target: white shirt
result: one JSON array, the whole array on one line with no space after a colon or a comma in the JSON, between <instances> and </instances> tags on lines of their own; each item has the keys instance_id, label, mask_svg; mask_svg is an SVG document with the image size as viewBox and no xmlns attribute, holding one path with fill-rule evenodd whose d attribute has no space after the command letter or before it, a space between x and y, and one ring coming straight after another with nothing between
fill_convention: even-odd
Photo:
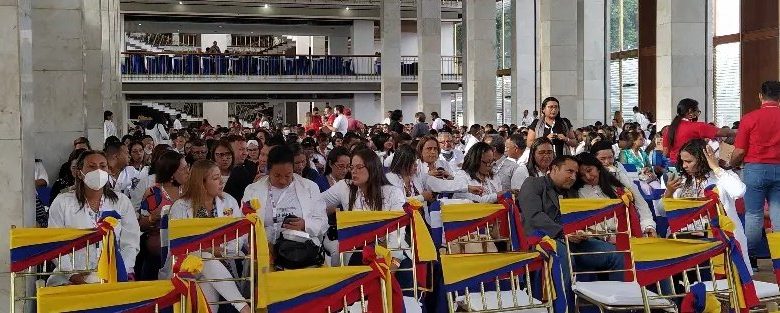
<instances>
[{"instance_id":1,"label":"white shirt","mask_svg":"<svg viewBox=\"0 0 780 313\"><path fill-rule=\"evenodd\" d=\"M266 129L270 128L270 123L266 120L262 121L261 120L260 127L262 128L266 128Z\"/></svg>"},{"instance_id":2,"label":"white shirt","mask_svg":"<svg viewBox=\"0 0 780 313\"><path fill-rule=\"evenodd\" d=\"M445 125L444 121L440 118L436 118L433 122L431 128L436 130L438 131L444 127Z\"/></svg>"},{"instance_id":3,"label":"white shirt","mask_svg":"<svg viewBox=\"0 0 780 313\"><path fill-rule=\"evenodd\" d=\"M470 148L475 144L479 142L479 140L474 136L470 134L468 134L464 137L465 139L464 140L465 142L464 153L467 154Z\"/></svg>"},{"instance_id":4,"label":"white shirt","mask_svg":"<svg viewBox=\"0 0 780 313\"><path fill-rule=\"evenodd\" d=\"M452 152L452 156L450 160L448 162L447 160L444 156L443 151L439 156L439 160L450 163L449 164L451 169L460 169L464 160L464 153L458 149L453 149Z\"/></svg>"},{"instance_id":5,"label":"white shirt","mask_svg":"<svg viewBox=\"0 0 780 313\"><path fill-rule=\"evenodd\" d=\"M472 179L466 172L461 170L455 176L465 176L465 179L469 179L468 186L482 186L484 189L483 195L479 196L471 193L456 193L453 195L453 199L465 199L480 203L497 203L498 192L501 191L501 183L495 175L493 178L487 180L484 184L476 179Z\"/></svg>"},{"instance_id":6,"label":"white shirt","mask_svg":"<svg viewBox=\"0 0 780 313\"><path fill-rule=\"evenodd\" d=\"M512 160L505 156L504 156L498 160L493 167L494 179L498 181L500 185L501 190L506 190L511 188L511 180L515 169L519 166L516 161Z\"/></svg>"},{"instance_id":7,"label":"white shirt","mask_svg":"<svg viewBox=\"0 0 780 313\"><path fill-rule=\"evenodd\" d=\"M523 165L527 164L530 156L530 148L526 149L525 149L523 153L519 159L518 158L518 163L519 165Z\"/></svg>"},{"instance_id":8,"label":"white shirt","mask_svg":"<svg viewBox=\"0 0 780 313\"><path fill-rule=\"evenodd\" d=\"M121 217L114 230L118 242L119 250L128 273L134 273L135 260L139 250L141 233L136 214L128 198L122 194L117 194L118 198L115 203L105 198L101 201L99 212L94 212L87 203L82 207L78 202L75 193L73 191L59 194L54 200L50 207L48 224L50 228L95 228L101 216L101 212L116 211ZM100 248L92 245L88 254L85 249L77 250L74 264L70 255L62 257L57 270L67 271L74 269L82 269L86 267L90 269L96 269L99 255ZM58 285L67 284L69 276L54 275L49 278L48 285ZM90 255L87 261L87 254Z\"/></svg>"},{"instance_id":9,"label":"white shirt","mask_svg":"<svg viewBox=\"0 0 780 313\"><path fill-rule=\"evenodd\" d=\"M135 188L140 181L139 176L140 172L131 166L126 166L119 174L119 175L116 179L112 176L109 176L109 183L114 191L120 193L127 195L125 196L131 197Z\"/></svg>"},{"instance_id":10,"label":"white shirt","mask_svg":"<svg viewBox=\"0 0 780 313\"><path fill-rule=\"evenodd\" d=\"M642 130L646 130L650 122L646 116L640 112L636 112L638 113L635 113L635 122L639 123L640 126Z\"/></svg>"},{"instance_id":11,"label":"white shirt","mask_svg":"<svg viewBox=\"0 0 780 313\"><path fill-rule=\"evenodd\" d=\"M173 128L177 130L182 129L183 127L181 121L179 119L175 119L173 123Z\"/></svg>"},{"instance_id":12,"label":"white shirt","mask_svg":"<svg viewBox=\"0 0 780 313\"><path fill-rule=\"evenodd\" d=\"M523 126L527 127L531 125L533 123L534 119L532 116L526 116L521 119L521 125L519 126Z\"/></svg>"},{"instance_id":13,"label":"white shirt","mask_svg":"<svg viewBox=\"0 0 780 313\"><path fill-rule=\"evenodd\" d=\"M117 132L116 128L114 124L111 120L104 120L104 139L109 137L112 136L116 136Z\"/></svg>"},{"instance_id":14,"label":"white shirt","mask_svg":"<svg viewBox=\"0 0 780 313\"><path fill-rule=\"evenodd\" d=\"M335 129L334 135L336 131L337 132L341 133L343 135L347 133L348 129L348 122L346 118L343 114L340 114L334 119L333 126Z\"/></svg>"},{"instance_id":15,"label":"white shirt","mask_svg":"<svg viewBox=\"0 0 780 313\"><path fill-rule=\"evenodd\" d=\"M275 243L282 229L282 225L285 218L289 216L294 216L299 218L303 218L303 215L300 203L296 195L295 184L291 184L282 189L271 186L268 200L268 204L272 214L264 216L264 225L273 225L273 232L267 234L271 243Z\"/></svg>"},{"instance_id":16,"label":"white shirt","mask_svg":"<svg viewBox=\"0 0 780 313\"><path fill-rule=\"evenodd\" d=\"M389 117L385 117L382 121L382 124L389 125L391 121Z\"/></svg>"},{"instance_id":17,"label":"white shirt","mask_svg":"<svg viewBox=\"0 0 780 313\"><path fill-rule=\"evenodd\" d=\"M216 217L242 217L243 215L242 211L236 200L232 196L227 193L223 192L221 197L216 197L215 200ZM171 207L169 214L170 219L185 219L194 217L191 200L182 198L177 200Z\"/></svg>"},{"instance_id":18,"label":"white shirt","mask_svg":"<svg viewBox=\"0 0 780 313\"><path fill-rule=\"evenodd\" d=\"M34 171L35 180L39 180L40 179L45 180L47 185L49 184L49 178L47 172L44 167L42 162L35 161L35 167Z\"/></svg>"}]
</instances>

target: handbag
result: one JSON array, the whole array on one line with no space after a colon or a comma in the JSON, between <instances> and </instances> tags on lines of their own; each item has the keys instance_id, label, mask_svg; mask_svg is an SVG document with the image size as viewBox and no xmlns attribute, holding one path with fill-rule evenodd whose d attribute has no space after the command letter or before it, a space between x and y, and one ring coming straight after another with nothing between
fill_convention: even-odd
<instances>
[{"instance_id":1,"label":"handbag","mask_svg":"<svg viewBox=\"0 0 780 313\"><path fill-rule=\"evenodd\" d=\"M274 251L274 266L280 269L299 269L317 266L321 266L325 262L324 248L315 244L311 238L299 237L294 235L290 236L285 236L285 232L281 232L273 247Z\"/></svg>"}]
</instances>

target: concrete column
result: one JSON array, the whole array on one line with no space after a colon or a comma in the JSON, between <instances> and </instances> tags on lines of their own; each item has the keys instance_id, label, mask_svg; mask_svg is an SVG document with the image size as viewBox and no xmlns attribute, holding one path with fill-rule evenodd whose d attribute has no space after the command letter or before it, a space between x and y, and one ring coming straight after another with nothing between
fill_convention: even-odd
<instances>
[{"instance_id":1,"label":"concrete column","mask_svg":"<svg viewBox=\"0 0 780 313\"><path fill-rule=\"evenodd\" d=\"M401 42L401 29L400 0L388 0L386 1L381 1L380 9L381 13L381 58L381 111L400 109L401 105Z\"/></svg>"},{"instance_id":2,"label":"concrete column","mask_svg":"<svg viewBox=\"0 0 780 313\"><path fill-rule=\"evenodd\" d=\"M381 122L384 117L384 113L388 110L382 110L379 104L375 102L376 94L368 93L354 93L353 114L353 116L357 119L368 125L372 125Z\"/></svg>"},{"instance_id":3,"label":"concrete column","mask_svg":"<svg viewBox=\"0 0 780 313\"><path fill-rule=\"evenodd\" d=\"M574 125L591 125L597 121L609 120L606 113L606 105L607 101L606 94L608 84L607 77L607 62L608 58L605 42L608 17L606 12L605 0L578 0L578 14L580 18L578 22L578 65L579 69L578 82L578 93L581 99L578 103L582 113L582 124Z\"/></svg>"},{"instance_id":4,"label":"concrete column","mask_svg":"<svg viewBox=\"0 0 780 313\"><path fill-rule=\"evenodd\" d=\"M297 102L296 105L296 118L297 124L302 124L306 122L305 116L307 112L310 112L311 102ZM289 116L288 119L289 121Z\"/></svg>"},{"instance_id":5,"label":"concrete column","mask_svg":"<svg viewBox=\"0 0 780 313\"><path fill-rule=\"evenodd\" d=\"M483 124L490 123L495 124L497 120L495 99L496 81L496 56L495 52L496 38L495 8L494 4L486 4L484 0L464 0L463 4L465 32L466 37L465 46L465 56L466 68L464 78L464 119L466 126L476 123Z\"/></svg>"},{"instance_id":6,"label":"concrete column","mask_svg":"<svg viewBox=\"0 0 780 313\"><path fill-rule=\"evenodd\" d=\"M676 114L676 103L683 98L691 98L699 101L701 110L705 110L709 102L707 71L707 59L711 54L708 47L707 40L708 33L707 26L709 7L706 0L657 0L657 37L656 46L657 62L656 99L657 103L656 112L656 120L659 125L668 125Z\"/></svg>"},{"instance_id":7,"label":"concrete column","mask_svg":"<svg viewBox=\"0 0 780 313\"><path fill-rule=\"evenodd\" d=\"M513 23L512 28L512 53L511 92L512 101L511 101L513 121L519 125L523 110L529 110L529 117L540 102L538 98L539 86L537 78L539 67L539 61L537 57L538 45L538 31L537 16L538 7L535 0L517 0L512 2Z\"/></svg>"},{"instance_id":8,"label":"concrete column","mask_svg":"<svg viewBox=\"0 0 780 313\"><path fill-rule=\"evenodd\" d=\"M104 108L103 97L103 73L104 65L109 68L109 64L103 64L103 25L101 16L102 4L108 1L81 0L82 8L81 16L82 20L81 26L82 38L82 50L83 68L82 75L84 83L83 96L83 102L85 106L87 115L86 117L87 137L95 148L101 147L104 140L103 125L103 111L108 107Z\"/></svg>"},{"instance_id":9,"label":"concrete column","mask_svg":"<svg viewBox=\"0 0 780 313\"><path fill-rule=\"evenodd\" d=\"M354 20L352 28L352 44L351 46L352 50L351 54L356 55L372 55L375 53L374 40L374 21L370 20Z\"/></svg>"},{"instance_id":10,"label":"concrete column","mask_svg":"<svg viewBox=\"0 0 780 313\"><path fill-rule=\"evenodd\" d=\"M345 55L349 53L348 48L348 37L344 36L328 36L328 54L333 55ZM372 37L373 40L373 34Z\"/></svg>"},{"instance_id":11,"label":"concrete column","mask_svg":"<svg viewBox=\"0 0 780 313\"><path fill-rule=\"evenodd\" d=\"M114 114L114 122L117 128L117 133L120 137L128 132L126 131L127 119L127 105L122 91L121 70L121 51L124 44L123 21L122 17L119 10L119 0L101 0L101 11L102 39L101 49L103 60L102 75L103 79L102 86L102 101L105 110L111 110Z\"/></svg>"},{"instance_id":12,"label":"concrete column","mask_svg":"<svg viewBox=\"0 0 780 313\"><path fill-rule=\"evenodd\" d=\"M416 2L417 8L417 26L418 64L418 101L417 110L429 114L434 111L438 111L441 99L441 49L442 34L441 11L441 0L419 0Z\"/></svg>"},{"instance_id":13,"label":"concrete column","mask_svg":"<svg viewBox=\"0 0 780 313\"><path fill-rule=\"evenodd\" d=\"M34 146L41 140L33 136L34 126L34 104L32 97L33 89L31 27L30 13L32 0L19 0L0 3L0 41L4 42L0 47L0 70L4 75L3 82L0 86L0 91L3 95L0 99L0 149L0 195L0 211L4 217L0 223L0 228L7 230L13 225L20 227L35 225L34 166ZM7 269L0 272L0 294L5 299L9 299L11 293L10 286L10 276L7 270L10 265L9 246L8 236L4 236L0 250L0 267ZM22 312L21 308L16 312Z\"/></svg>"},{"instance_id":14,"label":"concrete column","mask_svg":"<svg viewBox=\"0 0 780 313\"><path fill-rule=\"evenodd\" d=\"M226 127L228 126L229 118L229 106L228 102L203 102L203 118L208 120L210 124L214 126L219 125Z\"/></svg>"},{"instance_id":15,"label":"concrete column","mask_svg":"<svg viewBox=\"0 0 780 313\"><path fill-rule=\"evenodd\" d=\"M561 115L569 119L573 125L582 125L582 107L578 100L578 31L577 0L547 0L540 2L540 10L541 32L540 36L541 62L541 97L555 96L560 102Z\"/></svg>"},{"instance_id":16,"label":"concrete column","mask_svg":"<svg viewBox=\"0 0 780 313\"><path fill-rule=\"evenodd\" d=\"M442 93L440 99L439 116L443 119L452 120L453 103L454 95L453 93L448 92L446 93Z\"/></svg>"},{"instance_id":17,"label":"concrete column","mask_svg":"<svg viewBox=\"0 0 780 313\"><path fill-rule=\"evenodd\" d=\"M322 55L326 54L327 50L327 48L325 40L325 36L312 36L312 55Z\"/></svg>"}]
</instances>

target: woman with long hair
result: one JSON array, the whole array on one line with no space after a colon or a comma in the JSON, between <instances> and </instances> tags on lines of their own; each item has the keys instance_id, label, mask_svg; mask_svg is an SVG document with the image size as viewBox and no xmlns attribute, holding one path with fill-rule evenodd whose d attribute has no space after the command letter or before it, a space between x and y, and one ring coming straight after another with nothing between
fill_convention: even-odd
<instances>
[{"instance_id":1,"label":"woman with long hair","mask_svg":"<svg viewBox=\"0 0 780 313\"><path fill-rule=\"evenodd\" d=\"M294 173L315 183L321 192L327 190L330 186L327 179L323 176L319 174L319 172L311 167L309 158L306 154L304 149L300 143L294 143L289 145L289 150L292 154L294 161Z\"/></svg>"},{"instance_id":2,"label":"woman with long hair","mask_svg":"<svg viewBox=\"0 0 780 313\"><path fill-rule=\"evenodd\" d=\"M747 251L747 241L745 236L744 227L737 213L735 201L744 195L746 187L737 174L730 170L721 169L714 152L703 139L693 139L683 146L678 155L677 162L680 172L679 178L672 175L667 183L664 198L693 198L698 199L706 196L705 192L711 185L717 187L719 199L725 210L727 215L736 226L734 232L735 238L739 241L744 259L746 264L750 264Z\"/></svg>"},{"instance_id":3,"label":"woman with long hair","mask_svg":"<svg viewBox=\"0 0 780 313\"><path fill-rule=\"evenodd\" d=\"M440 145L436 136L430 135L425 135L427 136L420 137L416 147L417 147L417 155L419 156L418 171L420 175L427 174L435 178L448 179L454 178L454 171L451 167L450 163L440 158Z\"/></svg>"},{"instance_id":4,"label":"woman with long hair","mask_svg":"<svg viewBox=\"0 0 780 313\"><path fill-rule=\"evenodd\" d=\"M150 162L149 166L145 166L141 171L137 177L138 181L135 185L130 198L134 208L138 209L139 208L145 192L148 188L154 184L156 172L156 162L162 155L168 151L172 151L172 148L166 144L160 144L155 146L150 156Z\"/></svg>"},{"instance_id":5,"label":"woman with long hair","mask_svg":"<svg viewBox=\"0 0 780 313\"><path fill-rule=\"evenodd\" d=\"M622 128L624 123L624 120L622 115L622 111L618 110L614 112L614 116L612 122L612 126L619 128Z\"/></svg>"},{"instance_id":6,"label":"woman with long hair","mask_svg":"<svg viewBox=\"0 0 780 313\"><path fill-rule=\"evenodd\" d=\"M128 273L134 273L133 265L139 250L139 243L140 231L135 210L127 197L123 194L114 192L108 184L109 177L107 160L104 154L98 151L88 150L80 154L76 162L76 175L73 190L59 194L50 206L48 224L48 228L76 228L81 229L96 228L103 217L117 215L119 222L114 228L119 245L119 250ZM72 271L78 269L97 269L100 248L93 246L76 251L74 257L64 255L57 266L57 271ZM70 275L51 275L48 281L47 285L57 285L95 283L99 281L93 274L82 273Z\"/></svg>"},{"instance_id":7,"label":"woman with long hair","mask_svg":"<svg viewBox=\"0 0 780 313\"><path fill-rule=\"evenodd\" d=\"M144 201L141 202L138 221L142 231L141 242L145 244L142 253L143 257L138 277L139 280L157 280L158 272L161 267L160 260L160 223L163 207L172 205L183 193L183 186L189 179L189 166L184 159L183 155L175 151L169 150L164 153L155 163L156 172L154 185L147 189L144 194Z\"/></svg>"},{"instance_id":8,"label":"woman with long hair","mask_svg":"<svg viewBox=\"0 0 780 313\"><path fill-rule=\"evenodd\" d=\"M400 145L396 151L397 156L394 157L386 177L391 184L403 190L406 197L413 197L422 203L435 200L437 193L448 193L466 190L468 186L465 179L457 179L451 180L438 178L427 173L419 171L420 162L417 157L418 153L409 145ZM425 145L421 141L418 145Z\"/></svg>"},{"instance_id":9,"label":"woman with long hair","mask_svg":"<svg viewBox=\"0 0 780 313\"><path fill-rule=\"evenodd\" d=\"M650 167L649 155L642 149L645 145L645 139L643 134L638 131L629 131L626 135L626 148L622 149L619 156L619 161L624 164L631 164L639 170Z\"/></svg>"},{"instance_id":10,"label":"woman with long hair","mask_svg":"<svg viewBox=\"0 0 780 313\"><path fill-rule=\"evenodd\" d=\"M719 128L703 122L698 122L698 118L701 113L697 100L686 98L679 101L677 108L677 114L664 135L663 141L665 153L673 164L677 164L678 154L682 147L692 139L713 139L719 137L732 137L736 134L734 130L727 128Z\"/></svg>"},{"instance_id":11,"label":"woman with long hair","mask_svg":"<svg viewBox=\"0 0 780 313\"><path fill-rule=\"evenodd\" d=\"M617 177L611 174L601 163L597 158L590 153L586 152L579 155L577 158L580 164L578 179L573 188L579 198L599 198L620 199L620 192L631 191L632 182L628 181L622 181ZM641 228L646 235L652 237L656 236L655 225L652 213L647 203L641 195L637 194L633 194L633 199L636 209L639 214ZM617 229L615 220L611 219L592 228L593 231L614 233Z\"/></svg>"},{"instance_id":12,"label":"woman with long hair","mask_svg":"<svg viewBox=\"0 0 780 313\"><path fill-rule=\"evenodd\" d=\"M227 140L221 140L212 148L209 159L215 162L218 166L220 170L221 176L224 184L226 183L235 164L235 160L234 153L232 146Z\"/></svg>"},{"instance_id":13,"label":"woman with long hair","mask_svg":"<svg viewBox=\"0 0 780 313\"><path fill-rule=\"evenodd\" d=\"M347 177L349 173L349 166L351 158L349 151L343 147L334 147L327 155L326 164L324 174L330 187L332 187L337 183Z\"/></svg>"},{"instance_id":14,"label":"woman with long hair","mask_svg":"<svg viewBox=\"0 0 780 313\"><path fill-rule=\"evenodd\" d=\"M183 194L171 207L169 215L170 219L233 217L242 217L242 212L236 200L231 196L223 191L224 185L222 181L220 168L211 160L201 160L194 163L190 172L190 176L183 188ZM199 283L200 286L209 302L217 302L220 295L227 301L235 301L231 304L240 312L245 313L252 312L252 308L245 302L245 298L241 295L235 282L227 280L234 277L230 270L219 260L205 260L201 276L212 281ZM224 244L226 257L242 255L241 249L236 250L236 242L228 242ZM220 247L214 250L200 251L206 258L221 257L223 249ZM219 305L211 305L211 311L217 312ZM234 266L230 266L232 271Z\"/></svg>"},{"instance_id":15,"label":"woman with long hair","mask_svg":"<svg viewBox=\"0 0 780 313\"><path fill-rule=\"evenodd\" d=\"M527 145L531 146L536 138L546 137L552 141L555 155L569 154L568 152L570 148L575 148L578 143L575 138L571 123L568 119L561 117L560 110L560 102L555 97L549 97L543 100L541 107L542 107L541 116L529 126L527 138Z\"/></svg>"},{"instance_id":16,"label":"woman with long hair","mask_svg":"<svg viewBox=\"0 0 780 313\"><path fill-rule=\"evenodd\" d=\"M143 143L140 141L131 141L128 146L128 150L130 154L130 160L128 165L133 166L136 170L140 171L145 167L144 160L145 152Z\"/></svg>"},{"instance_id":17,"label":"woman with long hair","mask_svg":"<svg viewBox=\"0 0 780 313\"><path fill-rule=\"evenodd\" d=\"M501 183L494 177L493 166L495 162L494 149L488 144L484 142L478 142L465 154L461 175L466 174L469 186L481 186L483 191L481 196L470 193L455 193L452 198L459 199L465 199L480 203L495 203L499 194L501 194L506 190L501 190Z\"/></svg>"},{"instance_id":18,"label":"woman with long hair","mask_svg":"<svg viewBox=\"0 0 780 313\"><path fill-rule=\"evenodd\" d=\"M551 140L545 137L539 137L530 146L528 150L529 152L528 161L525 165L521 165L516 168L512 174L510 183L512 189L519 190L527 177L540 177L546 175L550 169L550 166L554 157L554 149Z\"/></svg>"}]
</instances>

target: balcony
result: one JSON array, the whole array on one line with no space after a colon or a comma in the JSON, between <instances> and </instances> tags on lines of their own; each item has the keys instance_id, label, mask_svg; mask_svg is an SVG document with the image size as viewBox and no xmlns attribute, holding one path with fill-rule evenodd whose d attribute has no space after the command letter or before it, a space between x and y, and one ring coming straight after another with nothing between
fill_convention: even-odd
<instances>
[{"instance_id":1,"label":"balcony","mask_svg":"<svg viewBox=\"0 0 780 313\"><path fill-rule=\"evenodd\" d=\"M245 54L156 53L148 52L127 52L123 54L122 73L124 82L150 83L155 82L209 82L232 83L250 82L254 83L307 82L312 83L325 82L329 83L342 82L380 82L382 68L381 57L376 55L300 55L296 56ZM441 77L443 83L459 83L462 79L462 60L460 56L441 56ZM403 56L401 63L402 82L416 82L418 74L418 58L414 56Z\"/></svg>"}]
</instances>

